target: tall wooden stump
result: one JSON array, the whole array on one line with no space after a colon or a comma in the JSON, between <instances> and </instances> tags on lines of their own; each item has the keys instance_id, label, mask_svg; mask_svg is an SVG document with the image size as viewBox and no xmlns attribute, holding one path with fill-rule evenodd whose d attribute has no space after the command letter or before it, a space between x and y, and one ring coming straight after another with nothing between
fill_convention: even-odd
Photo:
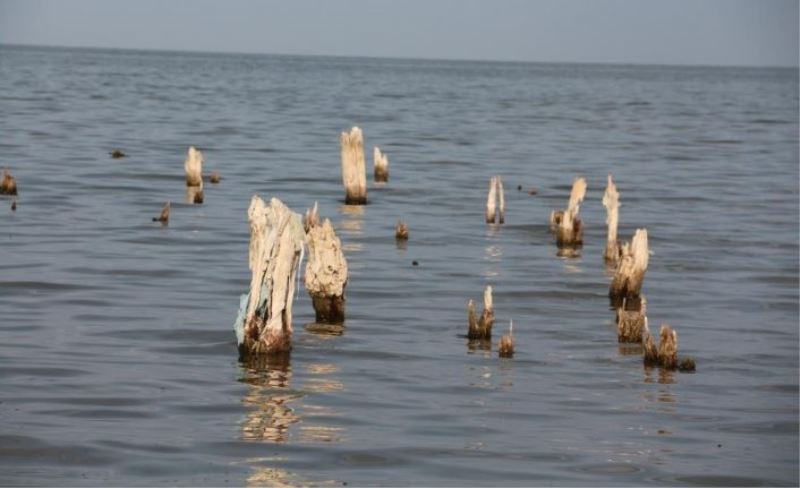
<instances>
[{"instance_id":1,"label":"tall wooden stump","mask_svg":"<svg viewBox=\"0 0 800 488\"><path fill-rule=\"evenodd\" d=\"M253 196L248 212L251 234L249 250L249 263L252 274L249 292L241 297L239 313L234 326L241 356L246 357L250 355L286 353L291 350L292 322L292 304L298 267L303 253L305 235L300 215L293 212L278 199L272 198L268 207L259 196Z\"/></svg>"},{"instance_id":2,"label":"tall wooden stump","mask_svg":"<svg viewBox=\"0 0 800 488\"><path fill-rule=\"evenodd\" d=\"M579 210L580 204L584 199L587 187L585 178L579 177L574 180L567 209L562 211L555 211L551 212L550 221L551 228L555 231L558 246L577 246L582 245L583 231L583 225L579 215Z\"/></svg>"},{"instance_id":3,"label":"tall wooden stump","mask_svg":"<svg viewBox=\"0 0 800 488\"><path fill-rule=\"evenodd\" d=\"M505 204L503 184L501 179L498 175L490 178L489 187L487 198L486 211L486 223L498 223L503 224L505 220Z\"/></svg>"},{"instance_id":4,"label":"tall wooden stump","mask_svg":"<svg viewBox=\"0 0 800 488\"><path fill-rule=\"evenodd\" d=\"M380 151L379 147L375 146L373 154L374 172L374 182L388 182L389 174L389 161L388 156Z\"/></svg>"},{"instance_id":5,"label":"tall wooden stump","mask_svg":"<svg viewBox=\"0 0 800 488\"><path fill-rule=\"evenodd\" d=\"M609 294L612 304L616 307L620 305L623 299L639 299L642 285L649 261L648 235L646 229L638 229L635 234L630 244L623 245L621 249L621 256L609 289Z\"/></svg>"},{"instance_id":6,"label":"tall wooden stump","mask_svg":"<svg viewBox=\"0 0 800 488\"><path fill-rule=\"evenodd\" d=\"M348 271L347 262L342 251L340 239L336 236L333 226L328 218L320 225L311 226L306 236L309 252L309 257L305 272L305 285L311 297L316 314L316 322L321 323L343 323L345 316L345 298L344 293L348 278Z\"/></svg>"},{"instance_id":7,"label":"tall wooden stump","mask_svg":"<svg viewBox=\"0 0 800 488\"><path fill-rule=\"evenodd\" d=\"M620 246L617 240L617 233L619 213L619 194L613 180L609 173L607 185L602 202L607 212L607 218L606 222L608 227L607 242L604 254L604 259L607 264L616 264L620 258Z\"/></svg>"},{"instance_id":8,"label":"tall wooden stump","mask_svg":"<svg viewBox=\"0 0 800 488\"><path fill-rule=\"evenodd\" d=\"M192 187L202 187L202 165L204 160L202 152L191 146L188 150L184 165L186 180L186 185Z\"/></svg>"},{"instance_id":9,"label":"tall wooden stump","mask_svg":"<svg viewBox=\"0 0 800 488\"><path fill-rule=\"evenodd\" d=\"M490 339L494 318L492 290L492 286L487 286L484 292L484 308L480 318L478 318L473 300L469 300L467 307L468 317L468 339L473 340L479 340Z\"/></svg>"},{"instance_id":10,"label":"tall wooden stump","mask_svg":"<svg viewBox=\"0 0 800 488\"><path fill-rule=\"evenodd\" d=\"M349 133L345 132L341 133L341 148L342 176L346 194L345 203L349 205L363 205L367 203L367 194L365 160L363 144L363 135L361 129L357 127L353 127Z\"/></svg>"}]
</instances>

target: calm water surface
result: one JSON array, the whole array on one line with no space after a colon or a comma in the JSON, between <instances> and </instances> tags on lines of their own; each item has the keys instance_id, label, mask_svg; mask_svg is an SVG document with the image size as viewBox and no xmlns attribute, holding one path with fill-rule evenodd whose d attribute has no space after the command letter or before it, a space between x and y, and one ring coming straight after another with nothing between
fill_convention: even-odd
<instances>
[{"instance_id":1,"label":"calm water surface","mask_svg":"<svg viewBox=\"0 0 800 488\"><path fill-rule=\"evenodd\" d=\"M798 483L798 77L797 70L679 67L487 63L43 49L0 46L0 166L10 166L19 184L18 211L11 213L9 197L0 198L0 485L240 485L244 484L387 485L790 485ZM323 331L311 326L314 311L304 289L295 300L295 343L289 364L239 364L232 327L241 294L249 285L247 206L252 194L280 198L298 212L319 201L322 215L333 219L351 265L345 330ZM602 196L607 173L613 173L621 193L621 235L647 226L653 253L645 283L651 324L669 323L678 329L681 353L697 359L696 375L645 370L636 352L618 346L606 296L609 277L601 259L605 235ZM338 134L353 125L363 127L370 164L373 144L389 153L392 179L385 187L370 183L368 207L342 205ZM498 338L512 318L518 352L512 361L467 348L465 304L488 284L494 286ZM560 258L547 226L549 211L565 206L572 178L579 173L588 178L585 245L579 257ZM205 150L205 171L220 170L223 183L206 187L204 205L186 205L182 161L190 143ZM506 180L507 224L494 228L483 224L486 187L495 173ZM411 238L406 248L396 246L392 228L400 216L409 222ZM167 199L174 203L169 227L149 222ZM116 147L130 155L118 161L107 156Z\"/></svg>"}]
</instances>

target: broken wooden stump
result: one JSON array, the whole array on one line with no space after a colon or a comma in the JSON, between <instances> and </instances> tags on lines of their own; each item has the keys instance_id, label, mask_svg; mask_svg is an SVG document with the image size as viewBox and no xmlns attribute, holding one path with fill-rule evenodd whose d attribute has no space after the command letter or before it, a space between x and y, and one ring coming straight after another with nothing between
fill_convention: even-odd
<instances>
[{"instance_id":1,"label":"broken wooden stump","mask_svg":"<svg viewBox=\"0 0 800 488\"><path fill-rule=\"evenodd\" d=\"M305 232L308 233L310 229L320 224L319 223L318 202L315 201L314 206L307 210L303 218L303 224Z\"/></svg>"},{"instance_id":2,"label":"broken wooden stump","mask_svg":"<svg viewBox=\"0 0 800 488\"><path fill-rule=\"evenodd\" d=\"M498 223L503 224L505 219L505 206L504 191L502 181L498 175L490 178L486 209L486 223Z\"/></svg>"},{"instance_id":3,"label":"broken wooden stump","mask_svg":"<svg viewBox=\"0 0 800 488\"><path fill-rule=\"evenodd\" d=\"M616 316L618 339L618 343L641 343L643 334L646 315L646 299L642 297L640 306L636 309L627 309L625 300L624 299L621 307L617 309Z\"/></svg>"},{"instance_id":4,"label":"broken wooden stump","mask_svg":"<svg viewBox=\"0 0 800 488\"><path fill-rule=\"evenodd\" d=\"M16 180L7 169L4 169L3 174L3 178L0 182L0 194L7 195L18 195Z\"/></svg>"},{"instance_id":5,"label":"broken wooden stump","mask_svg":"<svg viewBox=\"0 0 800 488\"><path fill-rule=\"evenodd\" d=\"M202 185L200 186L186 186L186 203L195 204L202 204L204 200L204 194Z\"/></svg>"},{"instance_id":6,"label":"broken wooden stump","mask_svg":"<svg viewBox=\"0 0 800 488\"><path fill-rule=\"evenodd\" d=\"M556 233L557 243L558 246L577 246L582 245L583 231L583 224L579 215L579 207L585 196L587 186L585 178L579 177L574 180L567 209L562 211L556 210L551 212L550 221L551 228Z\"/></svg>"},{"instance_id":7,"label":"broken wooden stump","mask_svg":"<svg viewBox=\"0 0 800 488\"><path fill-rule=\"evenodd\" d=\"M120 150L116 149L109 153L110 155L113 159L117 159L126 157L126 154Z\"/></svg>"},{"instance_id":8,"label":"broken wooden stump","mask_svg":"<svg viewBox=\"0 0 800 488\"><path fill-rule=\"evenodd\" d=\"M340 138L341 146L342 176L346 194L345 203L349 205L365 205L367 202L367 194L365 160L363 145L363 134L360 128L354 126L349 133L343 131Z\"/></svg>"},{"instance_id":9,"label":"broken wooden stump","mask_svg":"<svg viewBox=\"0 0 800 488\"><path fill-rule=\"evenodd\" d=\"M186 185L190 187L202 187L202 165L204 160L202 152L191 145L188 150L184 165L186 181Z\"/></svg>"},{"instance_id":10,"label":"broken wooden stump","mask_svg":"<svg viewBox=\"0 0 800 488\"><path fill-rule=\"evenodd\" d=\"M479 319L477 316L474 301L469 300L467 307L468 317L468 339L475 340L490 339L494 318L492 291L492 286L487 286L484 292L484 309Z\"/></svg>"},{"instance_id":11,"label":"broken wooden stump","mask_svg":"<svg viewBox=\"0 0 800 488\"><path fill-rule=\"evenodd\" d=\"M168 201L163 207L159 217L153 217L152 221L156 222L160 222L163 224L167 224L169 220L171 203Z\"/></svg>"},{"instance_id":12,"label":"broken wooden stump","mask_svg":"<svg viewBox=\"0 0 800 488\"><path fill-rule=\"evenodd\" d=\"M333 227L329 219L325 219L321 225L313 225L305 236L309 251L309 257L305 272L305 285L311 297L316 314L316 322L321 323L343 323L345 316L345 298L344 293L348 278L348 271L347 262L343 253L340 240L336 235Z\"/></svg>"},{"instance_id":13,"label":"broken wooden stump","mask_svg":"<svg viewBox=\"0 0 800 488\"><path fill-rule=\"evenodd\" d=\"M388 182L389 174L389 163L388 156L380 151L379 147L375 146L373 154L374 172L374 182Z\"/></svg>"},{"instance_id":14,"label":"broken wooden stump","mask_svg":"<svg viewBox=\"0 0 800 488\"><path fill-rule=\"evenodd\" d=\"M612 178L609 173L607 185L602 202L607 212L607 218L606 222L608 227L607 242L604 254L604 261L609 264L615 264L619 261L621 252L621 247L617 240L617 233L619 213L619 194Z\"/></svg>"},{"instance_id":15,"label":"broken wooden stump","mask_svg":"<svg viewBox=\"0 0 800 488\"><path fill-rule=\"evenodd\" d=\"M686 372L695 371L696 367L694 360L688 357L679 360L678 353L678 337L676 331L666 324L662 325L660 329L660 336L658 345L655 344L646 321L645 321L643 335L644 357L643 359L645 366L657 366L669 370L678 370Z\"/></svg>"},{"instance_id":16,"label":"broken wooden stump","mask_svg":"<svg viewBox=\"0 0 800 488\"><path fill-rule=\"evenodd\" d=\"M407 241L409 237L409 232L407 224L403 220L398 220L395 229L395 236L396 240L401 241Z\"/></svg>"},{"instance_id":17,"label":"broken wooden stump","mask_svg":"<svg viewBox=\"0 0 800 488\"><path fill-rule=\"evenodd\" d=\"M239 310L234 327L241 357L252 355L288 353L291 348L292 324L292 306L298 267L303 255L305 235L300 215L293 212L278 199L272 198L268 207L259 196L253 196L248 211L250 231L249 266L252 273L249 292L241 297Z\"/></svg>"},{"instance_id":18,"label":"broken wooden stump","mask_svg":"<svg viewBox=\"0 0 800 488\"><path fill-rule=\"evenodd\" d=\"M210 174L209 178L209 182L213 184L219 184L221 180L221 176L219 172L218 171L214 171Z\"/></svg>"},{"instance_id":19,"label":"broken wooden stump","mask_svg":"<svg viewBox=\"0 0 800 488\"><path fill-rule=\"evenodd\" d=\"M639 298L643 281L648 266L649 256L647 229L637 229L630 244L626 243L621 248L621 256L609 288L609 297L613 306L617 307L625 299L635 299Z\"/></svg>"},{"instance_id":20,"label":"broken wooden stump","mask_svg":"<svg viewBox=\"0 0 800 488\"><path fill-rule=\"evenodd\" d=\"M513 321L510 321L509 330L509 334L502 336L500 342L498 350L499 357L508 358L513 357L514 353L513 326Z\"/></svg>"}]
</instances>

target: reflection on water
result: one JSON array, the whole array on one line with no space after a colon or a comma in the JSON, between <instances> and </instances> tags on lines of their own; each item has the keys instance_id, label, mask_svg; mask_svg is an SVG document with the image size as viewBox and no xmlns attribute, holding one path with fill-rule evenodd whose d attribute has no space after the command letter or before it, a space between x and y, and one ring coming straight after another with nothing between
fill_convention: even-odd
<instances>
[{"instance_id":1,"label":"reflection on water","mask_svg":"<svg viewBox=\"0 0 800 488\"><path fill-rule=\"evenodd\" d=\"M491 339L469 339L467 342L468 353L472 354L475 353L481 353L485 357L491 357Z\"/></svg>"},{"instance_id":2,"label":"reflection on water","mask_svg":"<svg viewBox=\"0 0 800 488\"><path fill-rule=\"evenodd\" d=\"M657 391L648 390L641 395L646 409L648 405L657 405L658 410L668 413L673 413L677 402L676 398L672 391L672 386L675 382L675 372L660 368L656 368L644 367L643 384L658 384Z\"/></svg>"},{"instance_id":3,"label":"reflection on water","mask_svg":"<svg viewBox=\"0 0 800 488\"><path fill-rule=\"evenodd\" d=\"M287 441L289 428L300 420L289 404L300 397L300 394L289 389L292 372L288 356L283 355L278 357L249 361L241 366L246 376L240 380L251 386L243 399L242 404L253 408L247 415L241 427L241 439L248 440L280 443Z\"/></svg>"},{"instance_id":4,"label":"reflection on water","mask_svg":"<svg viewBox=\"0 0 800 488\"><path fill-rule=\"evenodd\" d=\"M565 246L557 246L556 256L563 258L581 258L581 247Z\"/></svg>"},{"instance_id":5,"label":"reflection on water","mask_svg":"<svg viewBox=\"0 0 800 488\"><path fill-rule=\"evenodd\" d=\"M363 221L365 209L365 205L341 205L339 208L342 218L340 226L344 234L348 235L359 236L363 234ZM347 240L342 240L342 250L345 252L358 252L363 250L363 244L351 242Z\"/></svg>"},{"instance_id":6,"label":"reflection on water","mask_svg":"<svg viewBox=\"0 0 800 488\"><path fill-rule=\"evenodd\" d=\"M618 343L618 351L619 355L624 356L642 356L643 352L643 346L639 343Z\"/></svg>"},{"instance_id":7,"label":"reflection on water","mask_svg":"<svg viewBox=\"0 0 800 488\"><path fill-rule=\"evenodd\" d=\"M305 330L323 339L327 339L341 336L344 334L345 328L344 324L328 324L313 322L304 325Z\"/></svg>"},{"instance_id":8,"label":"reflection on water","mask_svg":"<svg viewBox=\"0 0 800 488\"><path fill-rule=\"evenodd\" d=\"M194 187L186 186L186 203L190 204L197 203L202 203L204 196L202 187Z\"/></svg>"}]
</instances>

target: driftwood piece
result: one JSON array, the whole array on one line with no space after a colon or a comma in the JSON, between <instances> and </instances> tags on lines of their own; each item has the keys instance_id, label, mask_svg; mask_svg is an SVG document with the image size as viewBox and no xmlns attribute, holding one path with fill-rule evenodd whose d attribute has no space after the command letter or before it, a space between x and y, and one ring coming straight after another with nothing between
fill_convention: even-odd
<instances>
[{"instance_id":1,"label":"driftwood piece","mask_svg":"<svg viewBox=\"0 0 800 488\"><path fill-rule=\"evenodd\" d=\"M353 127L349 133L343 131L340 138L341 148L342 176L346 194L345 203L349 205L363 205L367 203L367 193L365 160L363 144L363 134L361 129L357 127Z\"/></svg>"},{"instance_id":2,"label":"driftwood piece","mask_svg":"<svg viewBox=\"0 0 800 488\"><path fill-rule=\"evenodd\" d=\"M395 230L395 236L396 240L403 241L407 241L409 237L409 232L407 224L402 220L398 220Z\"/></svg>"},{"instance_id":3,"label":"driftwood piece","mask_svg":"<svg viewBox=\"0 0 800 488\"><path fill-rule=\"evenodd\" d=\"M621 248L621 256L609 289L609 296L613 305L621 303L623 298L629 299L637 299L640 295L642 285L649 261L648 235L646 229L637 229L630 244L624 244Z\"/></svg>"},{"instance_id":4,"label":"driftwood piece","mask_svg":"<svg viewBox=\"0 0 800 488\"><path fill-rule=\"evenodd\" d=\"M617 234L619 214L619 194L613 180L612 175L609 174L607 185L602 202L607 212L607 218L606 222L608 227L607 242L604 254L604 259L607 264L616 264L620 258L621 248L617 240Z\"/></svg>"},{"instance_id":5,"label":"driftwood piece","mask_svg":"<svg viewBox=\"0 0 800 488\"><path fill-rule=\"evenodd\" d=\"M3 174L3 178L0 184L0 194L7 195L18 195L16 180L7 169L4 169Z\"/></svg>"},{"instance_id":6,"label":"driftwood piece","mask_svg":"<svg viewBox=\"0 0 800 488\"><path fill-rule=\"evenodd\" d=\"M551 211L550 221L551 229L555 230L558 246L575 246L582 245L583 233L583 224L580 218L579 213L580 204L584 199L587 187L585 178L579 177L574 180L567 209L562 211Z\"/></svg>"},{"instance_id":7,"label":"driftwood piece","mask_svg":"<svg viewBox=\"0 0 800 488\"><path fill-rule=\"evenodd\" d=\"M616 314L618 337L618 343L641 343L643 334L646 317L646 299L642 296L640 308L632 310L627 308L625 300L623 300L622 306L617 309Z\"/></svg>"},{"instance_id":8,"label":"driftwood piece","mask_svg":"<svg viewBox=\"0 0 800 488\"><path fill-rule=\"evenodd\" d=\"M468 337L470 340L483 339L490 339L494 318L492 291L492 286L487 286L484 292L484 309L479 319L477 316L474 302L470 300L467 305L468 319Z\"/></svg>"},{"instance_id":9,"label":"driftwood piece","mask_svg":"<svg viewBox=\"0 0 800 488\"><path fill-rule=\"evenodd\" d=\"M249 266L252 273L249 293L241 296L239 313L234 326L241 356L264 354L285 353L291 349L292 323L292 304L298 267L303 255L305 235L300 215L293 212L278 199L272 198L268 207L259 196L253 196L248 211L248 215L251 234L249 250Z\"/></svg>"},{"instance_id":10,"label":"driftwood piece","mask_svg":"<svg viewBox=\"0 0 800 488\"><path fill-rule=\"evenodd\" d=\"M509 334L502 336L500 342L498 350L499 357L508 358L513 357L515 349L514 347L513 332L513 321L510 321L509 330Z\"/></svg>"},{"instance_id":11,"label":"driftwood piece","mask_svg":"<svg viewBox=\"0 0 800 488\"><path fill-rule=\"evenodd\" d=\"M202 187L202 165L204 160L202 152L193 146L191 146L188 150L184 165L186 180L186 185L192 187Z\"/></svg>"},{"instance_id":12,"label":"driftwood piece","mask_svg":"<svg viewBox=\"0 0 800 488\"><path fill-rule=\"evenodd\" d=\"M348 271L347 262L343 253L340 240L337 236L329 219L325 219L321 225L312 226L306 236L309 253L308 261L305 272L305 285L311 297L316 314L316 321L320 323L343 323L345 316L345 298L344 293L348 278Z\"/></svg>"},{"instance_id":13,"label":"driftwood piece","mask_svg":"<svg viewBox=\"0 0 800 488\"><path fill-rule=\"evenodd\" d=\"M379 147L375 146L373 152L374 174L374 182L388 182L389 174L389 161L388 156L380 151Z\"/></svg>"},{"instance_id":14,"label":"driftwood piece","mask_svg":"<svg viewBox=\"0 0 800 488\"><path fill-rule=\"evenodd\" d=\"M168 200L164 206L159 216L152 219L155 222L160 222L164 224L168 223L170 214L170 208L171 204Z\"/></svg>"},{"instance_id":15,"label":"driftwood piece","mask_svg":"<svg viewBox=\"0 0 800 488\"><path fill-rule=\"evenodd\" d=\"M486 223L498 223L503 224L505 220L505 204L503 184L501 179L498 175L490 178L489 187L487 198L486 211Z\"/></svg>"}]
</instances>

